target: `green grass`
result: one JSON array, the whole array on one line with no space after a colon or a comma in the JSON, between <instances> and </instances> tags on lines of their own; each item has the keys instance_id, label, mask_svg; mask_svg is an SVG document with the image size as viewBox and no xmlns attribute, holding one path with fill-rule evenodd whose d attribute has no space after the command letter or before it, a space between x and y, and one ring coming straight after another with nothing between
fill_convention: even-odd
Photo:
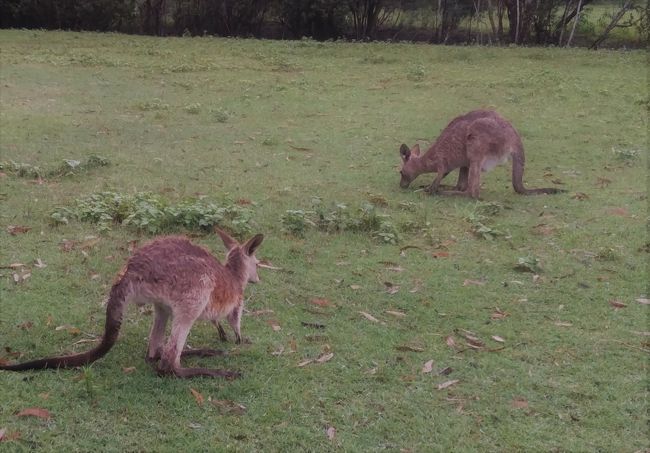
<instances>
[{"instance_id":1,"label":"green grass","mask_svg":"<svg viewBox=\"0 0 650 453\"><path fill-rule=\"evenodd\" d=\"M1 355L23 354L20 360L88 348L92 343L73 344L101 332L104 317L102 304L113 279L128 256L130 240L144 241L150 236L120 224L101 232L96 224L72 220L66 225L52 226L51 213L95 192L110 191L131 195L150 191L173 205L204 195L209 199L252 202L252 231L267 235L258 255L284 270L261 269L262 283L249 288L243 332L253 343L239 347L227 343L230 357L192 362L242 371L238 381L160 379L143 361L151 315L130 307L118 345L89 369L22 373L0 372L0 430L15 440L2 441L0 450L103 451L400 451L639 451L647 446L647 367L648 363L647 308L635 300L647 296L647 71L644 53L553 49L481 48L418 45L279 42L201 38L183 39L29 31L0 31L2 46L0 73L0 162L12 161L46 169L58 168L65 159L84 162L91 154L105 157L111 165L39 180L4 170L0 178L0 339ZM409 191L398 188L399 144L433 139L453 116L478 107L495 107L521 131L528 155L524 180L530 187L562 183L568 194L522 198L511 189L507 166L484 176L483 202L428 196L414 189L432 179L423 175ZM287 210L311 210L314 196L328 208L338 201L354 209L372 200L398 230L398 244L383 243L369 231L322 232L308 227L301 238L285 233L281 219ZM209 324L197 324L188 339L192 346L215 344L217 335ZM195 239L223 257L221 242L213 235L198 234ZM49 410L50 420L15 415L30 406ZM473 233L477 219L498 233L489 241ZM521 257L542 267L538 276L515 269ZM243 415L212 404L207 398L245 405ZM471 331L486 344L481 349L468 348L462 329ZM335 354L329 362L296 366L329 350ZM32 227L27 233L9 235L8 225ZM199 406L189 389L202 393L206 401ZM428 360L434 360L432 373L420 372ZM301 322L326 324L325 330L304 326ZM330 301L324 308L311 302L318 297ZM448 380L459 381L444 390L436 387ZM499 203L498 209L483 209L485 202ZM327 439L327 427L336 428L334 439ZM385 282L401 287L390 295ZM17 284L13 277L32 274ZM627 304L615 310L613 299ZM458 347L446 345L450 335Z\"/></svg>"}]
</instances>

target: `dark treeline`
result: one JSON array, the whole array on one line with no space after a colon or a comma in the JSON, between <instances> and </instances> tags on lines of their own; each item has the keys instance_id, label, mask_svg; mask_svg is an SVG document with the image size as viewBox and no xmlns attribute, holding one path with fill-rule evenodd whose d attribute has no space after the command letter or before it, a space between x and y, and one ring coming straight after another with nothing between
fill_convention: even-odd
<instances>
[{"instance_id":1,"label":"dark treeline","mask_svg":"<svg viewBox=\"0 0 650 453\"><path fill-rule=\"evenodd\" d=\"M126 32L156 35L204 35L258 37L293 39L305 37L321 40L345 38L358 40L379 39L417 40L438 43L521 44L548 45L571 45L578 28L588 20L584 12L595 0L0 0L0 27L5 28L32 28ZM589 36L593 47L600 45L616 27L636 27L639 31L638 36L647 37L648 11L644 0L615 0L610 3L612 12L600 18L602 30Z\"/></svg>"}]
</instances>

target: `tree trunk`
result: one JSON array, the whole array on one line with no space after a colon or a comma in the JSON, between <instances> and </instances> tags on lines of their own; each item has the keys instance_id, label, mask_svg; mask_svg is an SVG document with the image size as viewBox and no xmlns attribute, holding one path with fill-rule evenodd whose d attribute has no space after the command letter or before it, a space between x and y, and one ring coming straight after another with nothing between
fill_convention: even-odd
<instances>
[{"instance_id":1,"label":"tree trunk","mask_svg":"<svg viewBox=\"0 0 650 453\"><path fill-rule=\"evenodd\" d=\"M601 35L592 43L589 49L595 49L607 38L609 34L616 26L625 14L632 6L632 0L627 0L620 10L618 12L612 19L612 20Z\"/></svg>"},{"instance_id":2,"label":"tree trunk","mask_svg":"<svg viewBox=\"0 0 650 453\"><path fill-rule=\"evenodd\" d=\"M567 41L566 47L570 47L573 38L577 23L579 22L581 12L582 0L578 0L577 11L570 35Z\"/></svg>"}]
</instances>

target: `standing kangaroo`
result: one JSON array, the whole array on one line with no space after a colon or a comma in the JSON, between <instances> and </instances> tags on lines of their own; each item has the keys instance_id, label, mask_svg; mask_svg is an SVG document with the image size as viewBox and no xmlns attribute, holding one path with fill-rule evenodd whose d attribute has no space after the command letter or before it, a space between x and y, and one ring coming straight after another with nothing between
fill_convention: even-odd
<instances>
[{"instance_id":1,"label":"standing kangaroo","mask_svg":"<svg viewBox=\"0 0 650 453\"><path fill-rule=\"evenodd\" d=\"M182 356L198 355L203 356L220 355L222 351L207 349L183 349L191 327L197 319L207 319L218 325L219 319L226 317L235 332L237 340L241 341L240 328L244 290L247 284L258 282L256 251L263 241L263 235L257 234L242 245L222 230L216 230L228 250L225 266L221 264L207 249L191 243L186 237L170 236L158 238L142 246L130 258L113 285L108 298L104 334L98 346L84 353L43 359L12 365L0 365L0 369L18 371L34 369L77 367L94 362L106 354L116 342L126 307L130 301L138 305L152 303L154 307L154 318L150 333L146 361L155 364L158 374L185 378L200 376L236 378L240 373L224 370L201 368L182 368L180 361ZM164 344L165 326L171 316L171 330L168 340Z\"/></svg>"},{"instance_id":2,"label":"standing kangaroo","mask_svg":"<svg viewBox=\"0 0 650 453\"><path fill-rule=\"evenodd\" d=\"M401 177L400 186L406 189L416 177L423 173L436 172L436 177L426 191L430 193L437 193L455 195L464 195L474 198L479 198L480 182L480 173L488 171L512 158L512 184L517 193L526 195L559 193L566 191L555 188L546 188L528 189L524 187L523 180L525 158L521 138L511 123L494 111L486 110L475 110L452 120L442 132L438 138L422 156L418 144L411 148L404 144L400 145L400 153L403 163L400 171ZM459 176L457 184L452 190L439 191L440 183L444 176L459 167Z\"/></svg>"}]
</instances>

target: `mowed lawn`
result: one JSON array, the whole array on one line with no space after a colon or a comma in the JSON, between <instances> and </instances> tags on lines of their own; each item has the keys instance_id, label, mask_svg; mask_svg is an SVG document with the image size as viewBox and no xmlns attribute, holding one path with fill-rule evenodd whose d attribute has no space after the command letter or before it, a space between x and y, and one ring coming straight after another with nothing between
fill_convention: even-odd
<instances>
[{"instance_id":1,"label":"mowed lawn","mask_svg":"<svg viewBox=\"0 0 650 453\"><path fill-rule=\"evenodd\" d=\"M84 369L0 374L0 451L89 451L642 451L647 448L648 286L648 236L647 59L643 52L529 48L449 47L402 43L323 43L204 38L159 38L105 34L2 30L0 36L0 360L11 362L89 349L103 332L105 295L135 242L144 243L151 235L132 226L109 223L110 230L71 217L67 224L54 224L51 214L62 207L74 210L76 200L107 190L128 196L149 192L172 205L199 198L250 210L249 231L267 236L258 253L269 267L260 269L261 283L249 287L242 331L251 344L220 343L210 323L197 323L188 341L193 347L216 345L229 351L228 357L193 359L190 363L241 371L241 380L160 378L144 361L151 312L129 307L118 343L105 358ZM476 108L493 108L512 121L523 137L527 160L524 181L529 187L562 187L566 194L526 197L513 193L508 165L483 175L482 201L426 195L419 187L432 179L422 175L407 191L398 188L399 145L430 142L453 117ZM337 230L341 211L353 220L372 214L386 229ZM216 235L191 231L194 238L223 259L223 246ZM333 228L319 231L316 212L325 212ZM108 166L82 167L90 156L103 156ZM63 164L75 174L54 171Z\"/></svg>"}]
</instances>

